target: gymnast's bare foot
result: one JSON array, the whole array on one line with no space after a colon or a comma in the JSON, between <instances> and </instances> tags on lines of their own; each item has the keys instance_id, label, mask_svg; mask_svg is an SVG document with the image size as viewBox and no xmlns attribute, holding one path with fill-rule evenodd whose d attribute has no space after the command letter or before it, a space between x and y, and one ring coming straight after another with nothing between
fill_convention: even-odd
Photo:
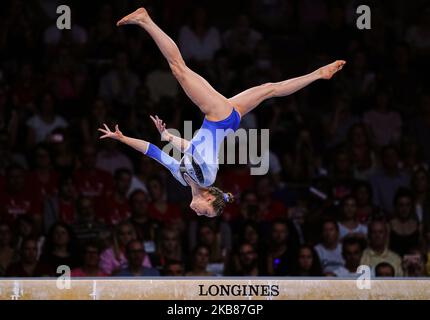
<instances>
[{"instance_id":1,"label":"gymnast's bare foot","mask_svg":"<svg viewBox=\"0 0 430 320\"><path fill-rule=\"evenodd\" d=\"M132 13L124 17L120 20L117 22L117 26L120 26L128 24L138 24L136 25L150 21L150 18L148 12L142 7Z\"/></svg>"},{"instance_id":2,"label":"gymnast's bare foot","mask_svg":"<svg viewBox=\"0 0 430 320\"><path fill-rule=\"evenodd\" d=\"M346 61L342 60L338 60L334 62L319 69L319 74L322 79L326 79L327 80L332 78L334 74L341 70L346 63Z\"/></svg>"}]
</instances>

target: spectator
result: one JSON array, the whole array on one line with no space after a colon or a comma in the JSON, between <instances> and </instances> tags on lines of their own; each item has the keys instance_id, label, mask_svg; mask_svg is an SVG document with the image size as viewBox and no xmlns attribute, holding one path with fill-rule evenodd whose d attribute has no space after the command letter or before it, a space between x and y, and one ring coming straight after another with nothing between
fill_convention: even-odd
<instances>
[{"instance_id":1,"label":"spectator","mask_svg":"<svg viewBox=\"0 0 430 320\"><path fill-rule=\"evenodd\" d=\"M361 259L361 265L367 265L374 269L380 262L386 262L393 266L395 273L395 277L403 276L403 272L401 266L401 260L399 256L392 251L388 249L388 241L389 237L387 224L381 220L375 220L370 223L369 228L368 239L369 243L368 248L364 249L363 255Z\"/></svg>"},{"instance_id":2,"label":"spectator","mask_svg":"<svg viewBox=\"0 0 430 320\"><path fill-rule=\"evenodd\" d=\"M93 145L87 144L83 146L82 145L80 157L81 167L74 172L74 180L78 193L84 196L94 198L106 196L111 194L113 187L113 180L111 175L107 172L96 168L96 151Z\"/></svg>"},{"instance_id":3,"label":"spectator","mask_svg":"<svg viewBox=\"0 0 430 320\"><path fill-rule=\"evenodd\" d=\"M132 104L135 91L140 83L139 77L129 68L129 59L126 52L120 52L116 55L114 68L102 77L100 81L99 94L102 98L111 103L117 103L124 106L130 105Z\"/></svg>"},{"instance_id":4,"label":"spectator","mask_svg":"<svg viewBox=\"0 0 430 320\"><path fill-rule=\"evenodd\" d=\"M323 223L322 228L322 242L314 247L318 255L321 262L322 269L324 273L333 273L333 271L340 267L343 267L345 262L342 256L342 247L339 241L339 229L338 224L332 220L328 220Z\"/></svg>"},{"instance_id":5,"label":"spectator","mask_svg":"<svg viewBox=\"0 0 430 320\"><path fill-rule=\"evenodd\" d=\"M17 258L18 258L17 253L12 244L12 231L10 225L6 223L0 223L0 277L4 276L7 269L11 264L16 262Z\"/></svg>"},{"instance_id":6,"label":"spectator","mask_svg":"<svg viewBox=\"0 0 430 320\"><path fill-rule=\"evenodd\" d=\"M373 199L372 186L366 181L360 181L355 184L353 190L353 194L356 200L357 208L357 218L360 223L365 224L372 218L376 210L372 203Z\"/></svg>"},{"instance_id":7,"label":"spectator","mask_svg":"<svg viewBox=\"0 0 430 320\"><path fill-rule=\"evenodd\" d=\"M66 128L68 125L64 118L63 118L55 112L55 103L53 95L49 93L45 93L45 94L41 96L40 106L40 110L37 114L32 117L27 121L28 131L27 143L29 147L33 147L36 144L44 141L53 130L57 128Z\"/></svg>"},{"instance_id":8,"label":"spectator","mask_svg":"<svg viewBox=\"0 0 430 320\"><path fill-rule=\"evenodd\" d=\"M347 196L342 199L340 206L340 222L338 223L339 231L339 239L341 240L345 237L352 234L366 238L367 236L367 226L359 222L357 216L357 204L356 199L352 196Z\"/></svg>"},{"instance_id":9,"label":"spectator","mask_svg":"<svg viewBox=\"0 0 430 320\"><path fill-rule=\"evenodd\" d=\"M102 271L100 267L100 248L98 244L89 242L89 243L85 244L82 251L82 262L80 267L76 268L71 271L71 277L104 277L108 275Z\"/></svg>"},{"instance_id":10,"label":"spectator","mask_svg":"<svg viewBox=\"0 0 430 320\"><path fill-rule=\"evenodd\" d=\"M289 228L286 222L281 220L276 220L278 221L273 222L271 232L271 238L269 243L269 247L267 253L267 266L268 274L278 276L286 275L291 269L291 264L294 259L295 253L293 249L288 247Z\"/></svg>"},{"instance_id":11,"label":"spectator","mask_svg":"<svg viewBox=\"0 0 430 320\"><path fill-rule=\"evenodd\" d=\"M126 254L128 263L128 267L123 267L115 276L130 277L136 277L134 276L145 277L147 276L152 277L156 277L161 275L158 270L153 268L149 268L142 265L146 255L142 242L138 240L131 240L126 247Z\"/></svg>"},{"instance_id":12,"label":"spectator","mask_svg":"<svg viewBox=\"0 0 430 320\"><path fill-rule=\"evenodd\" d=\"M403 256L413 248L419 246L419 239L420 235L419 224L415 215L413 204L414 203L412 194L409 189L399 189L394 199L395 209L394 217L390 221L390 249L397 253L398 255Z\"/></svg>"},{"instance_id":13,"label":"spectator","mask_svg":"<svg viewBox=\"0 0 430 320\"><path fill-rule=\"evenodd\" d=\"M193 10L191 24L182 26L179 32L178 45L185 60L187 61L192 60L203 63L212 60L215 54L221 47L221 38L218 30L214 26L210 26L207 15L206 9L202 7L196 7Z\"/></svg>"},{"instance_id":14,"label":"spectator","mask_svg":"<svg viewBox=\"0 0 430 320\"><path fill-rule=\"evenodd\" d=\"M375 276L378 277L391 277L389 278L395 277L395 271L394 267L390 264L386 262L382 262L378 264L377 264L375 268Z\"/></svg>"},{"instance_id":15,"label":"spectator","mask_svg":"<svg viewBox=\"0 0 430 320\"><path fill-rule=\"evenodd\" d=\"M430 176L427 170L421 167L414 171L411 181L411 187L415 201L414 201L416 217L417 217L419 223L423 223L425 226L428 222L430 217L429 207L430 203L429 190L430 192Z\"/></svg>"},{"instance_id":16,"label":"spectator","mask_svg":"<svg viewBox=\"0 0 430 320\"><path fill-rule=\"evenodd\" d=\"M210 250L207 246L203 245L197 245L194 249L191 254L191 264L190 269L187 273L186 271L186 276L213 276L213 273L209 272L207 269L209 261L210 251Z\"/></svg>"},{"instance_id":17,"label":"spectator","mask_svg":"<svg viewBox=\"0 0 430 320\"><path fill-rule=\"evenodd\" d=\"M164 228L162 232L160 244L158 248L157 253L160 258L162 267L169 261L183 261L183 254L182 245L179 232L175 229L169 228Z\"/></svg>"},{"instance_id":18,"label":"spectator","mask_svg":"<svg viewBox=\"0 0 430 320\"><path fill-rule=\"evenodd\" d=\"M375 99L375 109L367 112L364 114L363 119L364 123L369 127L374 137L376 145L380 147L390 144L394 144L399 141L402 131L402 119L399 113L395 111L391 111L389 107L391 102L389 100L389 93L380 88Z\"/></svg>"},{"instance_id":19,"label":"spectator","mask_svg":"<svg viewBox=\"0 0 430 320\"><path fill-rule=\"evenodd\" d=\"M19 261L10 265L6 271L6 277L41 277L52 276L55 272L47 265L39 261L38 257L38 253L37 240L30 238L23 240L21 247L20 253L20 257Z\"/></svg>"},{"instance_id":20,"label":"spectator","mask_svg":"<svg viewBox=\"0 0 430 320\"><path fill-rule=\"evenodd\" d=\"M75 206L77 198L77 193L71 176L65 176L60 179L59 186L59 191L58 195L53 196L49 198L45 201L44 212L44 219L45 229L48 230L56 221L61 222L70 225L76 222L76 208Z\"/></svg>"},{"instance_id":21,"label":"spectator","mask_svg":"<svg viewBox=\"0 0 430 320\"><path fill-rule=\"evenodd\" d=\"M87 241L96 241L97 239L101 240L106 234L106 226L101 222L97 218L95 213L94 206L92 199L88 197L82 196L77 200L77 217L76 221L72 226L74 233L79 244L82 244Z\"/></svg>"},{"instance_id":22,"label":"spectator","mask_svg":"<svg viewBox=\"0 0 430 320\"><path fill-rule=\"evenodd\" d=\"M184 268L181 262L179 261L173 261L175 260L167 262L167 263L164 267L164 275L167 276L171 276L175 277L184 276Z\"/></svg>"},{"instance_id":23,"label":"spectator","mask_svg":"<svg viewBox=\"0 0 430 320\"><path fill-rule=\"evenodd\" d=\"M255 246L245 242L240 245L237 253L231 256L230 267L231 270L226 271L226 275L237 276L250 276L252 277L264 275L263 269L259 261L258 253L254 247Z\"/></svg>"},{"instance_id":24,"label":"spectator","mask_svg":"<svg viewBox=\"0 0 430 320\"><path fill-rule=\"evenodd\" d=\"M127 197L127 193L130 187L131 182L132 174L130 170L124 168L120 168L115 171L114 178L114 186L113 193L109 196L104 198L100 198L97 208L97 216L109 226L116 225L118 222L130 218L131 212L129 205L129 201Z\"/></svg>"},{"instance_id":25,"label":"spectator","mask_svg":"<svg viewBox=\"0 0 430 320\"><path fill-rule=\"evenodd\" d=\"M116 273L123 268L127 267L126 248L127 244L131 241L137 239L136 233L134 227L131 223L127 221L123 221L116 226L113 236L113 245L102 252L100 259L100 265L102 272L108 275L111 275ZM151 268L152 266L151 262L148 255L145 255L142 264L143 267Z\"/></svg>"},{"instance_id":26,"label":"spectator","mask_svg":"<svg viewBox=\"0 0 430 320\"><path fill-rule=\"evenodd\" d=\"M345 262L345 266L342 266L334 270L333 273L338 277L348 277L356 278L360 275L357 273L364 250L366 246L364 239L352 236L348 236L343 239L342 246L342 255Z\"/></svg>"},{"instance_id":27,"label":"spectator","mask_svg":"<svg viewBox=\"0 0 430 320\"><path fill-rule=\"evenodd\" d=\"M77 266L76 245L75 239L73 233L71 229L68 225L61 223L56 223L52 225L48 233L47 238L45 242L43 252L41 256L40 260L47 265L53 270L57 270L58 267L63 265L68 266L71 270Z\"/></svg>"},{"instance_id":28,"label":"spectator","mask_svg":"<svg viewBox=\"0 0 430 320\"><path fill-rule=\"evenodd\" d=\"M383 209L388 217L393 214L393 202L396 191L400 187L408 187L411 178L405 173L399 169L399 154L397 149L393 146L386 146L381 150L382 160L382 167L380 171L371 176L370 181L372 185L374 199L374 203L382 209Z\"/></svg>"},{"instance_id":29,"label":"spectator","mask_svg":"<svg viewBox=\"0 0 430 320\"><path fill-rule=\"evenodd\" d=\"M116 140L108 139L104 139L101 143L101 148L97 154L97 158L96 163L97 168L108 172L113 175L115 171L121 168L125 168L131 171L133 170L132 164L128 156L119 150L118 143Z\"/></svg>"},{"instance_id":30,"label":"spectator","mask_svg":"<svg viewBox=\"0 0 430 320\"><path fill-rule=\"evenodd\" d=\"M418 247L412 248L403 256L402 266L404 273L405 277L426 277L427 275L426 269L427 257Z\"/></svg>"},{"instance_id":31,"label":"spectator","mask_svg":"<svg viewBox=\"0 0 430 320\"><path fill-rule=\"evenodd\" d=\"M174 226L180 230L184 229L183 228L181 217L182 219L180 208L178 205L171 203L167 201L167 196L165 187L161 179L156 176L152 176L148 181L149 194L152 200L148 208L148 213L150 218L157 221L161 224L169 225L170 226Z\"/></svg>"},{"instance_id":32,"label":"spectator","mask_svg":"<svg viewBox=\"0 0 430 320\"><path fill-rule=\"evenodd\" d=\"M323 275L319 257L315 250L312 246L307 245L303 245L299 248L298 255L294 261L294 265L290 274L290 276L311 277L318 277Z\"/></svg>"},{"instance_id":33,"label":"spectator","mask_svg":"<svg viewBox=\"0 0 430 320\"><path fill-rule=\"evenodd\" d=\"M148 206L149 200L147 194L140 190L136 190L136 191L132 193L129 199L130 203L131 215L130 221L133 225L136 231L137 237L138 239L149 242L154 242L158 236L159 228L159 224L155 221L150 218L148 214Z\"/></svg>"},{"instance_id":34,"label":"spectator","mask_svg":"<svg viewBox=\"0 0 430 320\"><path fill-rule=\"evenodd\" d=\"M2 220L13 222L20 216L27 215L41 215L42 211L41 200L36 195L26 188L26 177L24 169L18 165L11 165L6 169L5 192L0 193L0 216Z\"/></svg>"}]
</instances>

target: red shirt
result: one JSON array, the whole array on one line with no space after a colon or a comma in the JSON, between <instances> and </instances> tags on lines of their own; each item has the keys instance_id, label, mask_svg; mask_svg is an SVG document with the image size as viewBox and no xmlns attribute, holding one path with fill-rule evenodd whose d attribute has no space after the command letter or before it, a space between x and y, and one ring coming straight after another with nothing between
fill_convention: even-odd
<instances>
[{"instance_id":1,"label":"red shirt","mask_svg":"<svg viewBox=\"0 0 430 320\"><path fill-rule=\"evenodd\" d=\"M261 212L261 219L268 222L276 220L276 219L287 218L287 210L285 206L282 202L276 200L272 200L267 208L263 208Z\"/></svg>"},{"instance_id":2,"label":"red shirt","mask_svg":"<svg viewBox=\"0 0 430 320\"><path fill-rule=\"evenodd\" d=\"M63 200L60 199L58 205L58 213L60 221L61 221L67 224L73 224L75 221L75 206L73 202L67 202Z\"/></svg>"},{"instance_id":3,"label":"red shirt","mask_svg":"<svg viewBox=\"0 0 430 320\"><path fill-rule=\"evenodd\" d=\"M58 192L58 182L59 178L57 172L51 171L50 174L48 181L44 182L42 181L40 176L37 171L34 171L29 174L28 180L30 185L32 185L33 190L40 192L40 198L42 199L48 196L52 196L57 194Z\"/></svg>"},{"instance_id":4,"label":"red shirt","mask_svg":"<svg viewBox=\"0 0 430 320\"><path fill-rule=\"evenodd\" d=\"M126 200L123 202L119 202L114 195L110 195L110 196L98 198L96 202L96 214L99 218L103 219L106 224L111 225L115 225L123 220L128 218L131 216L131 212L128 201Z\"/></svg>"},{"instance_id":5,"label":"red shirt","mask_svg":"<svg viewBox=\"0 0 430 320\"><path fill-rule=\"evenodd\" d=\"M250 173L250 168L242 168L239 170L229 170L223 171L220 175L224 192L230 192L233 194L240 194L244 191L254 186L255 184L254 177Z\"/></svg>"},{"instance_id":6,"label":"red shirt","mask_svg":"<svg viewBox=\"0 0 430 320\"><path fill-rule=\"evenodd\" d=\"M155 203L151 203L148 207L148 211L149 217L159 222L168 224L173 222L176 220L180 219L182 216L181 211L179 206L174 204L168 203L166 212L162 212L153 204Z\"/></svg>"},{"instance_id":7,"label":"red shirt","mask_svg":"<svg viewBox=\"0 0 430 320\"><path fill-rule=\"evenodd\" d=\"M22 192L13 194L6 192L0 194L0 217L4 218L7 222L14 222L18 216L21 216L27 214L38 215L42 215L42 202L36 197L32 195L27 192Z\"/></svg>"},{"instance_id":8,"label":"red shirt","mask_svg":"<svg viewBox=\"0 0 430 320\"><path fill-rule=\"evenodd\" d=\"M113 186L113 179L111 175L107 172L99 169L90 170L84 169L77 169L74 175L74 180L78 193L90 197L97 197L104 196L112 192Z\"/></svg>"}]
</instances>

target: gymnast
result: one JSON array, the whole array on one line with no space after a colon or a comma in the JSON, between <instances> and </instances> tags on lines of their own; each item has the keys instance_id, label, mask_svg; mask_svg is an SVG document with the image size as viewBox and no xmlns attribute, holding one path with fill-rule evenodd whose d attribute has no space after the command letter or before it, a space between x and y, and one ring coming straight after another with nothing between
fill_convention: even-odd
<instances>
[{"instance_id":1,"label":"gymnast","mask_svg":"<svg viewBox=\"0 0 430 320\"><path fill-rule=\"evenodd\" d=\"M163 141L167 141L185 155L178 161L147 141L124 136L116 124L115 131L111 131L106 124L98 130L104 134L99 139L111 138L122 142L154 159L166 167L182 185L191 187L192 195L192 201L189 207L200 216L215 217L220 216L224 209L226 204L233 201L233 194L225 193L213 185L216 179L218 168L218 155L220 147L225 137L238 129L241 118L265 100L274 97L288 96L320 79L331 79L335 73L342 69L346 62L341 59L303 76L275 83L268 83L251 88L231 98L226 98L218 92L203 78L187 67L177 46L172 39L155 24L144 8L140 8L117 22L117 26L133 24L143 28L153 39L163 55L167 60L173 74L187 95L205 116L203 123L200 129L190 141L181 138L169 133L163 121L157 116L151 118L159 132Z\"/></svg>"}]
</instances>

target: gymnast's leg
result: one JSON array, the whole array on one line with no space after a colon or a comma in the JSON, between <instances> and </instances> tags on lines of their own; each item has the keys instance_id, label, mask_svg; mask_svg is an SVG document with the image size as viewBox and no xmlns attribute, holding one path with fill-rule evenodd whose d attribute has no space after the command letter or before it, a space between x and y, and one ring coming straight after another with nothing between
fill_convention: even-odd
<instances>
[{"instance_id":1,"label":"gymnast's leg","mask_svg":"<svg viewBox=\"0 0 430 320\"><path fill-rule=\"evenodd\" d=\"M215 90L207 81L187 67L183 59L177 46L172 39L159 28L152 20L144 8L140 8L118 21L117 25L133 24L137 25L146 30L153 39L168 62L173 74L176 78L187 95L200 109L206 116L208 120L217 121L222 120L228 117L232 110L232 106L229 100Z\"/></svg>"},{"instance_id":2,"label":"gymnast's leg","mask_svg":"<svg viewBox=\"0 0 430 320\"><path fill-rule=\"evenodd\" d=\"M309 74L299 77L275 83L268 83L248 89L237 95L229 99L231 103L239 112L242 116L248 113L265 100L274 97L281 97L289 95L307 86L313 82L320 79L331 79L335 73L342 69L346 62L342 60L338 60L315 71Z\"/></svg>"}]
</instances>

